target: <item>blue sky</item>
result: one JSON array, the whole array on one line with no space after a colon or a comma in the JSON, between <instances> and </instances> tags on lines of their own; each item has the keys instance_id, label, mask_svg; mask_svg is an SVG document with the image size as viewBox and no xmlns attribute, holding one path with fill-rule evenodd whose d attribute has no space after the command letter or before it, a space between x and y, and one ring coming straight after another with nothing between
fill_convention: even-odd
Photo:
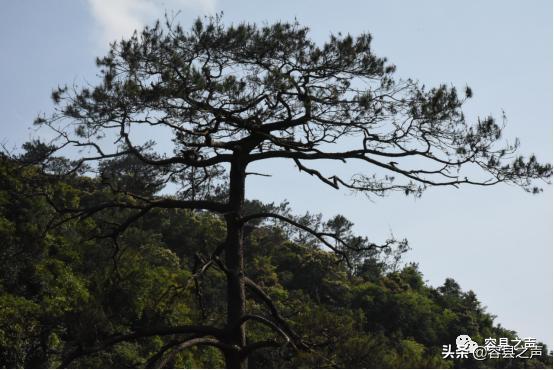
<instances>
[{"instance_id":1,"label":"blue sky","mask_svg":"<svg viewBox=\"0 0 554 370\"><path fill-rule=\"evenodd\" d=\"M82 84L96 80L94 58L106 52L108 41L127 35L135 28L152 22L166 10L181 10L178 20L187 26L196 16L224 11L224 22L266 22L295 19L311 28L313 39L321 43L333 32L357 34L368 30L374 36L374 52L396 64L399 76L415 78L430 86L445 82L460 87L470 85L474 93L465 110L468 119L490 114L499 118L504 110L508 118L506 138L521 138L521 153L535 153L542 161L552 161L552 2L548 0L522 1L493 0L483 1L402 0L376 1L279 1L265 2L241 0L80 0L34 1L4 1L0 6L0 106L3 116L0 122L0 143L13 148L38 135L30 125L38 112L51 113L50 92L59 84ZM472 289L504 326L552 345L552 188L546 185L544 194L532 196L513 186L502 185L492 188L430 189L418 200L398 195L370 199L331 189L298 172L288 163L273 160L264 166L274 177L248 179L247 197L269 201L289 200L296 212L321 212L328 218L340 212L355 222L357 232L381 242L390 235L409 238L412 249L406 260L418 262L429 284L437 286L448 277L454 277L465 290Z\"/></svg>"}]
</instances>

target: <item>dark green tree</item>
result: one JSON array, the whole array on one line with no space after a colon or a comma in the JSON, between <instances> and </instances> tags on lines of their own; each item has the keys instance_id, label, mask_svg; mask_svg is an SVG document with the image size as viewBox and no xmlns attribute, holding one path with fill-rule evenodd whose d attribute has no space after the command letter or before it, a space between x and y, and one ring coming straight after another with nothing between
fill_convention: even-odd
<instances>
[{"instance_id":1,"label":"dark green tree","mask_svg":"<svg viewBox=\"0 0 554 370\"><path fill-rule=\"evenodd\" d=\"M128 368L162 366L177 368L224 367L224 358L217 347L197 346L181 350L180 344L189 345L191 323L199 322L220 328L225 322L225 271L218 267L198 271L204 251L215 249L225 238L225 220L216 214L182 209L154 209L135 221L124 231L112 234L135 210L117 209L86 215L57 212L55 208L98 205L114 197L111 185L104 185L106 177L73 176L60 179L45 172L39 166L26 164L34 157L28 152L18 161L0 158L0 368L59 367L79 345L81 352L70 364L77 368ZM289 345L278 348L262 348L248 355L249 365L256 368L450 368L552 368L552 357L543 343L542 355L525 358L476 360L472 359L442 359L442 345L453 342L460 333L466 333L480 344L487 338L516 338L516 333L493 324L494 320L471 291L466 292L451 278L438 288L427 286L416 264L403 265L397 261L405 250L403 245L347 255L352 266L338 262L333 252L318 248L317 238L308 238L279 220L248 225L244 231L245 275L264 291L277 311L303 340L309 350L299 352ZM279 212L314 228L322 217L315 215L293 216L285 204L277 205L247 200L244 212ZM249 321L248 342L262 342L274 337L273 328L260 321ZM349 243L364 241L350 230L352 223L341 215L331 220L332 230ZM249 296L246 301L249 316L267 315L266 301ZM122 181L130 174L124 163L133 168L137 165L127 161L120 163Z\"/></svg>"},{"instance_id":2,"label":"dark green tree","mask_svg":"<svg viewBox=\"0 0 554 370\"><path fill-rule=\"evenodd\" d=\"M146 328L116 336L101 345L89 348L80 344L65 353L63 365L111 345L150 335L189 334L187 341L173 344L182 350L195 345L213 346L222 351L227 367L247 367L247 358L255 351L267 347L281 347L284 343L271 339L249 340L245 328L247 321L268 327L296 349L309 349L276 308L268 294L245 273L244 250L245 225L268 217L292 225L346 260L352 254L396 244L392 239L381 245L367 242L349 243L341 238L343 227L335 222L319 225L270 210L245 214L245 182L250 164L272 158L287 159L300 170L335 189L344 188L381 196L393 190L418 195L429 186L516 184L531 192L539 192L533 180L549 180L552 166L538 163L535 157L515 156L517 145L501 145L502 128L490 116L469 124L464 117L461 104L473 94L468 87L460 98L455 88L444 85L429 89L412 80L394 79L395 67L373 53L370 35L333 35L324 45L317 45L308 37L308 29L295 23L277 23L261 27L249 23L226 27L218 17L196 21L189 32L169 22L136 32L130 39L112 44L108 55L97 60L102 81L94 87L56 89L51 96L58 107L54 116L39 117L35 123L50 127L58 135L57 150L46 150L51 157L65 148L78 147L81 156L66 164L66 174L98 172L114 196L96 204L58 208L62 212L85 216L126 208L130 215L113 229L114 238L143 216L160 208L199 210L220 214L225 220L226 237L221 244L199 256L196 275L214 267L222 270L226 279L226 322L221 328L203 323L170 328ZM367 165L367 172L347 178L322 172L310 163L330 160L343 167L355 161ZM267 309L267 316L249 314L246 307L246 286ZM141 163L139 176L113 177L122 163ZM155 192L170 183L178 189L173 196ZM154 176L157 180L142 184L140 176ZM218 198L213 196L214 189L223 189ZM160 144L144 138L162 138Z\"/></svg>"}]
</instances>

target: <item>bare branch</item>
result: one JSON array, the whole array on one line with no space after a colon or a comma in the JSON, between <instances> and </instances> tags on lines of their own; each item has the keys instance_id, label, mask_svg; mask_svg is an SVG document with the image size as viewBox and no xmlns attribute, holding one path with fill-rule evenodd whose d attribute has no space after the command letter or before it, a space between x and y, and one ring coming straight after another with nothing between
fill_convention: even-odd
<instances>
[{"instance_id":1,"label":"bare branch","mask_svg":"<svg viewBox=\"0 0 554 370\"><path fill-rule=\"evenodd\" d=\"M289 325L286 321L280 314L274 304L272 299L263 290L263 289L246 276L245 278L245 285L253 291L266 305L269 309L273 317L276 321L276 324L280 326L286 334L286 336L291 338L295 345L299 348L305 350L309 347L304 343L302 341L300 337Z\"/></svg>"},{"instance_id":2,"label":"bare branch","mask_svg":"<svg viewBox=\"0 0 554 370\"><path fill-rule=\"evenodd\" d=\"M222 338L224 334L224 331L215 327L199 325L184 325L180 326L154 329L148 329L137 331L133 333L116 335L109 338L99 345L92 347L83 347L80 345L74 350L64 355L60 368L68 367L75 359L95 353L106 349L120 342L131 341L146 337L171 335L180 334L195 334L212 336L216 338Z\"/></svg>"},{"instance_id":3,"label":"bare branch","mask_svg":"<svg viewBox=\"0 0 554 370\"><path fill-rule=\"evenodd\" d=\"M168 356L160 361L156 366L156 368L164 368L168 362L173 361L176 355L180 352L184 350L193 346L201 345L212 346L218 348L222 350L233 351L239 351L240 349L238 346L228 345L217 339L211 338L199 337L201 338L195 338L189 339L181 343L175 348L171 352Z\"/></svg>"},{"instance_id":4,"label":"bare branch","mask_svg":"<svg viewBox=\"0 0 554 370\"><path fill-rule=\"evenodd\" d=\"M325 233L319 232L307 226L297 222L285 216L270 212L262 212L260 213L252 214L244 217L240 220L243 224L251 220L259 218L274 218L283 221L300 229L312 235L318 239L323 244L334 252L342 256L342 257L350 267L350 264L347 254L345 252L338 249L323 237L328 236L338 240L336 236Z\"/></svg>"}]
</instances>

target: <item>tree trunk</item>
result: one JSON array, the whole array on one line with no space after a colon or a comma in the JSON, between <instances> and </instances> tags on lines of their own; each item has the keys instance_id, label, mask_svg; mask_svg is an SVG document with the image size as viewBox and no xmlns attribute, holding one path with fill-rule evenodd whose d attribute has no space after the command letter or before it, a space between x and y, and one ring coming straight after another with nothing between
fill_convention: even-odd
<instances>
[{"instance_id":1,"label":"tree trunk","mask_svg":"<svg viewBox=\"0 0 554 370\"><path fill-rule=\"evenodd\" d=\"M243 229L240 219L242 217L245 195L245 172L246 164L240 152L235 152L230 171L229 203L232 210L226 216L226 223L227 233L225 251L225 258L226 266L229 271L227 278L227 330L228 334L227 343L241 348L245 346L246 340L244 325L237 325L245 314L244 258L243 241ZM225 351L225 362L227 368L247 368L247 360L240 358L238 351Z\"/></svg>"}]
</instances>

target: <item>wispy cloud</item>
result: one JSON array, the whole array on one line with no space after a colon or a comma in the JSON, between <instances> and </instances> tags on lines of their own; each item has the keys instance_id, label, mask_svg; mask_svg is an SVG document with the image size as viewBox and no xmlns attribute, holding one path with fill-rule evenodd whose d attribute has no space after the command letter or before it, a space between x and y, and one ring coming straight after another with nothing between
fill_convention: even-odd
<instances>
[{"instance_id":1,"label":"wispy cloud","mask_svg":"<svg viewBox=\"0 0 554 370\"><path fill-rule=\"evenodd\" d=\"M137 29L141 29L145 25L149 24L163 17L165 12L169 13L178 11L189 12L193 12L198 15L211 14L215 12L216 4L216 0L88 0L89 7L96 22L101 37L98 41L105 45L109 42L129 36Z\"/></svg>"}]
</instances>

